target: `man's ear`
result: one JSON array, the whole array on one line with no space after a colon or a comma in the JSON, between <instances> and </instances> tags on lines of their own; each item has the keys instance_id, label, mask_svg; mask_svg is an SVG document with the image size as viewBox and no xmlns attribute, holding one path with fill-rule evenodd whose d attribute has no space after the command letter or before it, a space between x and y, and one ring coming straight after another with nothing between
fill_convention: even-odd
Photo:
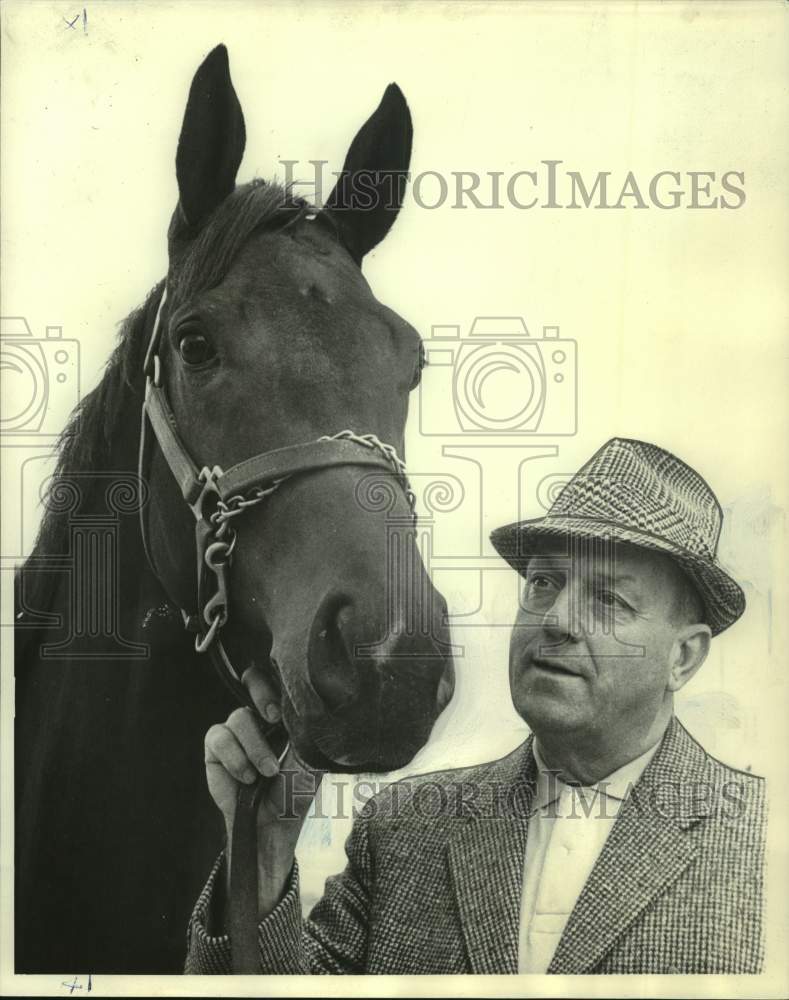
<instances>
[{"instance_id":1,"label":"man's ear","mask_svg":"<svg viewBox=\"0 0 789 1000\"><path fill-rule=\"evenodd\" d=\"M332 214L346 246L358 265L362 258L385 237L396 217L404 197L411 154L413 129L410 113L404 97L398 86L392 82L387 88L377 109L358 132L348 151L342 172L324 207Z\"/></svg>"},{"instance_id":2,"label":"man's ear","mask_svg":"<svg viewBox=\"0 0 789 1000\"><path fill-rule=\"evenodd\" d=\"M711 629L705 624L700 623L685 626L678 631L671 652L671 661L669 677L667 686L670 691L678 691L693 677L705 660L709 651L711 640Z\"/></svg>"},{"instance_id":3,"label":"man's ear","mask_svg":"<svg viewBox=\"0 0 789 1000\"><path fill-rule=\"evenodd\" d=\"M245 125L242 110L230 78L227 48L220 44L210 52L195 74L191 85L176 155L176 170L179 193L179 207L185 224L191 229L197 228L206 218L234 189L236 175L245 149Z\"/></svg>"}]
</instances>

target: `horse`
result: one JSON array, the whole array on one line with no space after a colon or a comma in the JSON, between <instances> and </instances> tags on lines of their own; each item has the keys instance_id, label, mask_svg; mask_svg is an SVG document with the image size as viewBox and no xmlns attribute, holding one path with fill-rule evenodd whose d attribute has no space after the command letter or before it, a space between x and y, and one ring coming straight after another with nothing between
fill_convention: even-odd
<instances>
[{"instance_id":1,"label":"horse","mask_svg":"<svg viewBox=\"0 0 789 1000\"><path fill-rule=\"evenodd\" d=\"M394 83L351 143L336 186L324 205L315 207L272 180L235 184L246 137L243 113L231 80L227 50L221 44L204 59L191 84L176 152L178 201L168 227L168 274L126 320L99 385L80 403L62 435L37 540L15 580L15 804L15 964L16 972L169 973L182 971L188 914L222 842L221 822L205 788L201 745L206 731L244 698L243 672L253 664L265 670L281 693L283 725L296 754L311 767L348 772L384 772L406 765L426 742L436 719L452 696L454 676L444 600L433 588L418 553L403 445L409 394L419 381L424 355L417 330L375 298L361 271L363 258L390 230L404 198L412 139L411 112Z\"/></svg>"}]
</instances>

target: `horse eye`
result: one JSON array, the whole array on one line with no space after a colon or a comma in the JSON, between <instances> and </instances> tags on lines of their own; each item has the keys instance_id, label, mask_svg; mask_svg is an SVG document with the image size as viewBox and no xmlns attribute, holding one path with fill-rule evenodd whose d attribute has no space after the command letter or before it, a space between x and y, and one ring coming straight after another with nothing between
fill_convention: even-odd
<instances>
[{"instance_id":1,"label":"horse eye","mask_svg":"<svg viewBox=\"0 0 789 1000\"><path fill-rule=\"evenodd\" d=\"M179 340L179 353L185 364L193 366L201 365L212 359L216 354L212 344L202 333L188 332Z\"/></svg>"}]
</instances>

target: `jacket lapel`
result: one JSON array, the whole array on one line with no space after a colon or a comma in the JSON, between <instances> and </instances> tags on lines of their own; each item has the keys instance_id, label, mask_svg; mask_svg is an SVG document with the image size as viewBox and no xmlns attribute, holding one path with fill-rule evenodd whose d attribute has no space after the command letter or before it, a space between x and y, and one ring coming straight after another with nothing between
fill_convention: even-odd
<instances>
[{"instance_id":1,"label":"jacket lapel","mask_svg":"<svg viewBox=\"0 0 789 1000\"><path fill-rule=\"evenodd\" d=\"M529 809L536 781L536 766L531 750L531 736L514 755L492 765L485 791L488 797L482 804L478 815L468 821L448 843L448 856L453 886L458 904L463 934L473 973L517 973L520 906Z\"/></svg>"},{"instance_id":2,"label":"jacket lapel","mask_svg":"<svg viewBox=\"0 0 789 1000\"><path fill-rule=\"evenodd\" d=\"M670 885L691 864L696 851L694 840L687 831L702 818L693 796L703 772L706 755L676 720L672 719L659 749L622 807L608 839L571 914L549 968L548 973L584 973L592 970L625 930L661 891Z\"/></svg>"}]
</instances>

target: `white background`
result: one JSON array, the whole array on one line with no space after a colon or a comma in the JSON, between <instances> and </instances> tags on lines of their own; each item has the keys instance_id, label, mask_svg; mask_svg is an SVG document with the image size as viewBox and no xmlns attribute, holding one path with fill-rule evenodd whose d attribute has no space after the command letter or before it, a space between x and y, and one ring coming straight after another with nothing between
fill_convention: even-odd
<instances>
[{"instance_id":1,"label":"white background","mask_svg":"<svg viewBox=\"0 0 789 1000\"><path fill-rule=\"evenodd\" d=\"M558 446L558 455L535 462L518 489L517 465L526 452L498 450L496 471L486 466L483 507L474 465L442 454L442 445L468 443L421 434L416 395L408 432L408 467L417 473L459 476L466 494L457 510L436 516L434 544L439 557L492 556L475 544L497 524L540 513L535 484L546 474L572 472L612 435L644 438L673 451L707 477L727 513L720 557L742 583L749 601L745 619L715 641L707 664L679 699L678 714L711 753L772 778L774 829L785 822L786 600L786 379L787 167L786 10L780 3L668 5L247 3L99 3L87 6L88 31L65 24L83 10L79 4L5 4L3 20L2 315L25 315L36 337L53 323L80 343L82 392L95 384L113 344L117 325L166 271L166 224L177 197L173 156L191 76L204 56L220 40L229 46L232 78L246 115L248 143L238 180L283 174L279 161L319 158L340 169L348 144L393 79L409 99L415 130L412 172L533 170L551 158L589 178L606 169L622 182L630 169L644 185L660 170L744 171L747 202L739 210L492 210L419 207L410 196L389 238L365 261L365 273L378 297L413 323L427 339L435 324L457 324L465 334L477 315L522 315L534 337L550 324L578 343L579 429L575 437L534 439L533 444ZM454 639L463 646L455 699L412 769L424 771L501 756L527 735L509 701L506 664L507 628L516 607L516 575L505 569L482 576L485 625L455 622ZM346 823L308 823L300 850L308 894L319 892L326 874L341 867ZM470 613L480 601L480 575L443 569L433 575L455 614ZM451 419L451 403L435 368L423 380L429 421ZM14 537L18 485L6 462L4 540ZM5 691L11 664L4 656Z\"/></svg>"}]
</instances>

